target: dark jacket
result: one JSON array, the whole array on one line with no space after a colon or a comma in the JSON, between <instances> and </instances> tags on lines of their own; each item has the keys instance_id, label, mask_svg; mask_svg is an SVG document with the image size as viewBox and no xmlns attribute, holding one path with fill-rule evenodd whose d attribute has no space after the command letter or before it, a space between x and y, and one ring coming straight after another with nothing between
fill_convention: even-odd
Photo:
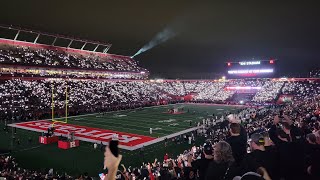
<instances>
[{"instance_id":1,"label":"dark jacket","mask_svg":"<svg viewBox=\"0 0 320 180\"><path fill-rule=\"evenodd\" d=\"M244 128L241 125L241 129L240 134L239 136L231 136L225 140L227 141L225 142L229 143L232 149L233 156L235 159L236 163L238 163L239 164L246 155L247 153L247 134Z\"/></svg>"}]
</instances>

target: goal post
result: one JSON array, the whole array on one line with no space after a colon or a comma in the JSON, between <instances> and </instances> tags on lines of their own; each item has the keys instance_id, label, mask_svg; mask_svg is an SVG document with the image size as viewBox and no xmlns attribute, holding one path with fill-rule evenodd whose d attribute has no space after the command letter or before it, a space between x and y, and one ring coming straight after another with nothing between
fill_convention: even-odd
<instances>
[{"instance_id":1,"label":"goal post","mask_svg":"<svg viewBox=\"0 0 320 180\"><path fill-rule=\"evenodd\" d=\"M54 95L54 87L53 82L51 87L52 89L51 94L52 92L51 98L52 104L51 102L52 116L51 122L52 120L52 125L53 127L55 123L67 123L68 121L68 87L66 84L65 93L65 98L66 96L65 103L65 117L57 118L55 120L54 114L55 110Z\"/></svg>"}]
</instances>

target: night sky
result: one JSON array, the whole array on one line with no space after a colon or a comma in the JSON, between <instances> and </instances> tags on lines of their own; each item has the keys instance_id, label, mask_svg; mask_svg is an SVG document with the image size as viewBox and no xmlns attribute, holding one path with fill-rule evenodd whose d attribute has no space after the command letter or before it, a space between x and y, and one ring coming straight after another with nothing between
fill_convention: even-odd
<instances>
[{"instance_id":1,"label":"night sky","mask_svg":"<svg viewBox=\"0 0 320 180\"><path fill-rule=\"evenodd\" d=\"M0 24L18 26L48 32L113 43L109 53L131 56L137 52L143 45L147 43L159 32L168 26L177 32L176 36L148 51L135 57L142 67L149 69L153 77L164 78L210 78L225 72L224 63L229 60L235 61L240 60L263 59L278 58L278 70L283 74L293 75L306 74L311 68L320 67L320 12L316 1L311 2L303 1L294 2L290 1L284 2L256 1L248 3L227 1L219 2L207 1L167 0L147 0L143 1L137 0L124 1L118 0L114 1L74 0L35 1L8 0L1 2Z\"/></svg>"}]
</instances>

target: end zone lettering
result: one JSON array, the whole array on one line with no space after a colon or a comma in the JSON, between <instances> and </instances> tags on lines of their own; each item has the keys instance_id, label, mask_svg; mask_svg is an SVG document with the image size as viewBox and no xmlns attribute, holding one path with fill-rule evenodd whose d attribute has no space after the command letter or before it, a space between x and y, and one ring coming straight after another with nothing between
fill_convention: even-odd
<instances>
[{"instance_id":1,"label":"end zone lettering","mask_svg":"<svg viewBox=\"0 0 320 180\"><path fill-rule=\"evenodd\" d=\"M119 144L123 146L131 147L134 146L150 141L154 140L155 138L147 136L140 135L115 131L88 127L69 124L60 123L56 123L55 126L55 133L62 135L66 135L71 131L75 132L75 137L81 140L89 142L96 142L98 143L103 142L104 144L110 141L114 135L118 135L119 139ZM13 127L35 131L40 132L46 132L47 130L52 124L50 121L35 121L31 122L28 122L12 124Z\"/></svg>"}]
</instances>

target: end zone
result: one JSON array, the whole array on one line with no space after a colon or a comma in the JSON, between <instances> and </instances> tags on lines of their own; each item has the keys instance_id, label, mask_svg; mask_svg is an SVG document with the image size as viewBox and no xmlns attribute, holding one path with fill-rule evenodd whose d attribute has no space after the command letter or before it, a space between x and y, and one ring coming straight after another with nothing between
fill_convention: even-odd
<instances>
[{"instance_id":1,"label":"end zone","mask_svg":"<svg viewBox=\"0 0 320 180\"><path fill-rule=\"evenodd\" d=\"M165 140L167 139L194 131L202 127L202 126L190 128L182 131L178 132L165 136L157 138L146 136L129 133L115 131L88 127L70 124L56 122L55 125L55 134L59 136L63 136L67 137L70 130L71 131L75 132L75 138L82 141L100 144L101 142L105 145L107 145L114 135L118 135L119 139L119 148L132 151L140 148L144 146L148 146ZM40 120L38 121L25 122L19 123L11 124L7 125L13 127L38 132L46 132L49 126L51 126L52 122L47 120Z\"/></svg>"},{"instance_id":2,"label":"end zone","mask_svg":"<svg viewBox=\"0 0 320 180\"><path fill-rule=\"evenodd\" d=\"M118 135L119 139L119 148L129 150L133 150L138 149L139 145L144 144L148 142L157 139L152 137L134 134L103 129L88 127L57 122L55 124L55 134L59 136L67 136L69 131L75 131L75 138L82 141L90 142L100 144L101 142L106 145L111 140L114 135ZM51 126L52 122L47 120L42 120L38 121L24 122L21 123L9 124L9 126L27 130L38 132L46 132L49 126Z\"/></svg>"}]
</instances>

